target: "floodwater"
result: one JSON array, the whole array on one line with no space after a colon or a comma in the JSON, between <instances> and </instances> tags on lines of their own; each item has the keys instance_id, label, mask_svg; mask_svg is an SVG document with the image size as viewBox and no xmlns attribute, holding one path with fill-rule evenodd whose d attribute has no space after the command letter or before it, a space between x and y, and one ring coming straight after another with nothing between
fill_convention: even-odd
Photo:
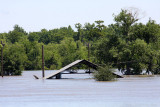
<instances>
[{"instance_id":1,"label":"floodwater","mask_svg":"<svg viewBox=\"0 0 160 107\"><path fill-rule=\"evenodd\" d=\"M160 76L148 77L144 77L132 76L118 79L117 81L107 82L98 82L92 79L92 75L86 74L82 74L62 75L63 78L69 78L65 79L55 80L57 79L43 80L42 79L36 80L33 75L41 76L41 71L24 71L22 76L0 77L0 107L160 107ZM46 75L52 72L47 70Z\"/></svg>"}]
</instances>

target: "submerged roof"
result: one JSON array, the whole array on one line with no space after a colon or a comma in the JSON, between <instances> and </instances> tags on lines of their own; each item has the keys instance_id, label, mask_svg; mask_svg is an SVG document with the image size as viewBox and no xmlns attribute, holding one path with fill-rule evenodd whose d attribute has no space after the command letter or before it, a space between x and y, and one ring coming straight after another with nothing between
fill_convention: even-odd
<instances>
[{"instance_id":1,"label":"submerged roof","mask_svg":"<svg viewBox=\"0 0 160 107\"><path fill-rule=\"evenodd\" d=\"M49 75L44 77L44 79L49 79L55 76L60 73L61 73L70 68L76 65L82 63L80 64L84 64L94 69L97 69L98 67L98 65L92 63L86 60L77 60L64 67L53 73ZM118 75L116 75L118 74L112 73L118 77L122 77Z\"/></svg>"}]
</instances>

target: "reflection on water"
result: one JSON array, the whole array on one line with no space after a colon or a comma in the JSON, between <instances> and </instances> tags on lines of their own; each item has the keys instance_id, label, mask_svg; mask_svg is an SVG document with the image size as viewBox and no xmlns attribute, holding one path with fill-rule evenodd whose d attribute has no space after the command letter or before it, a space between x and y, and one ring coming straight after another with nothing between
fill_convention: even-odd
<instances>
[{"instance_id":1,"label":"reflection on water","mask_svg":"<svg viewBox=\"0 0 160 107\"><path fill-rule=\"evenodd\" d=\"M54 79L50 80L44 80L40 79L38 80L34 79L33 75L41 76L41 71L24 71L22 76L16 76L0 78L0 107L57 107L98 107L96 106L103 107L160 107L160 77L156 76L152 77L140 77L132 76L118 79L118 81L110 82L97 82L92 79L92 75L87 74L83 74L77 75L78 74L66 75L62 75L63 78L71 78L69 79L64 79L58 80ZM51 73L51 71L46 71L46 75Z\"/></svg>"}]
</instances>

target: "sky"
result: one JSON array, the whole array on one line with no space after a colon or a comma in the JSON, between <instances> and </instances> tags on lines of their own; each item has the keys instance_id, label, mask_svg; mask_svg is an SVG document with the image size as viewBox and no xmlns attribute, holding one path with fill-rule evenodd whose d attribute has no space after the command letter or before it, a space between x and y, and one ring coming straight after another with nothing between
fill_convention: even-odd
<instances>
[{"instance_id":1,"label":"sky","mask_svg":"<svg viewBox=\"0 0 160 107\"><path fill-rule=\"evenodd\" d=\"M127 8L131 8L130 7L139 9L140 16L141 20L138 22L141 22L145 24L149 19L150 18L154 20L159 24L160 24L160 0L0 0L0 33L8 32L12 30L13 30L14 25L18 24L21 27L27 32L31 32L42 31L40 30L45 28L45 29L49 30L62 27L68 27L70 24L73 29L75 29L75 24L80 22L83 26L86 23L94 23L94 21L99 20L103 20L105 25L108 25L114 23L113 16L114 13L116 15L120 13L121 9Z\"/></svg>"}]
</instances>

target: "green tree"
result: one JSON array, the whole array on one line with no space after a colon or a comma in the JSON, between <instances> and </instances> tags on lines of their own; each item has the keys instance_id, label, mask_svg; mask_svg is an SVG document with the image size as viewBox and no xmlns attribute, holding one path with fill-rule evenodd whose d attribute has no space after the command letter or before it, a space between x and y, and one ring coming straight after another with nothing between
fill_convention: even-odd
<instances>
[{"instance_id":1,"label":"green tree","mask_svg":"<svg viewBox=\"0 0 160 107\"><path fill-rule=\"evenodd\" d=\"M59 53L58 52L58 45L56 44L51 43L49 44L44 46L44 50L45 60L45 66L49 69L53 69L51 70L56 69L60 69L62 65L61 57Z\"/></svg>"},{"instance_id":2,"label":"green tree","mask_svg":"<svg viewBox=\"0 0 160 107\"><path fill-rule=\"evenodd\" d=\"M83 29L82 31L82 25L80 23L76 23L78 24L75 24L75 26L77 29L77 34L75 38L75 40L79 40L82 41L83 39L83 31L82 33Z\"/></svg>"},{"instance_id":3,"label":"green tree","mask_svg":"<svg viewBox=\"0 0 160 107\"><path fill-rule=\"evenodd\" d=\"M18 25L15 25L14 27L14 31L15 31L25 34L23 35L27 35L27 33L23 28Z\"/></svg>"},{"instance_id":4,"label":"green tree","mask_svg":"<svg viewBox=\"0 0 160 107\"><path fill-rule=\"evenodd\" d=\"M120 27L122 33L127 42L130 41L131 26L136 22L139 20L138 17L138 12L137 11L133 12L135 11L131 11L128 9L129 10L125 9L122 9L120 13L118 15L114 15L114 19L116 22Z\"/></svg>"},{"instance_id":5,"label":"green tree","mask_svg":"<svg viewBox=\"0 0 160 107\"><path fill-rule=\"evenodd\" d=\"M75 58L76 54L75 55L76 49L76 44L73 39L74 38L66 38L62 41L61 42L61 43L58 48L59 50L59 54L61 55L62 59L62 66L64 66L76 60Z\"/></svg>"},{"instance_id":6,"label":"green tree","mask_svg":"<svg viewBox=\"0 0 160 107\"><path fill-rule=\"evenodd\" d=\"M160 35L160 26L158 24L157 25L155 21L150 19L146 25L146 28L144 32L146 33L143 35L144 40L148 43L153 42L157 42L158 39L159 41Z\"/></svg>"},{"instance_id":7,"label":"green tree","mask_svg":"<svg viewBox=\"0 0 160 107\"><path fill-rule=\"evenodd\" d=\"M24 31L25 30L17 25L15 25L14 28L14 30L9 32L7 36L7 41L12 43L13 45L14 43L19 41L27 35L28 34Z\"/></svg>"},{"instance_id":8,"label":"green tree","mask_svg":"<svg viewBox=\"0 0 160 107\"><path fill-rule=\"evenodd\" d=\"M105 34L103 30L106 28L104 24L103 25L104 21L98 20L99 21L94 21L96 22L92 24L88 23L85 23L84 28L83 27L84 34L85 42L94 41L94 42L98 40L103 37L104 37Z\"/></svg>"},{"instance_id":9,"label":"green tree","mask_svg":"<svg viewBox=\"0 0 160 107\"><path fill-rule=\"evenodd\" d=\"M39 33L37 32L30 32L28 36L29 41L33 42L34 41L39 41L40 37Z\"/></svg>"},{"instance_id":10,"label":"green tree","mask_svg":"<svg viewBox=\"0 0 160 107\"><path fill-rule=\"evenodd\" d=\"M39 43L35 41L36 42L32 42L29 44L31 48L30 47L28 54L27 52L28 62L27 60L25 69L28 70L37 70L41 69L42 62L41 64L42 60L41 62L42 56L42 51L41 50L42 44Z\"/></svg>"},{"instance_id":11,"label":"green tree","mask_svg":"<svg viewBox=\"0 0 160 107\"><path fill-rule=\"evenodd\" d=\"M6 75L21 75L22 71L23 69L24 71L24 67L26 60L27 62L27 58L24 48L25 47L21 44L16 43L11 45L7 45L6 43L4 50L4 60L5 58L4 63L4 70Z\"/></svg>"}]
</instances>

